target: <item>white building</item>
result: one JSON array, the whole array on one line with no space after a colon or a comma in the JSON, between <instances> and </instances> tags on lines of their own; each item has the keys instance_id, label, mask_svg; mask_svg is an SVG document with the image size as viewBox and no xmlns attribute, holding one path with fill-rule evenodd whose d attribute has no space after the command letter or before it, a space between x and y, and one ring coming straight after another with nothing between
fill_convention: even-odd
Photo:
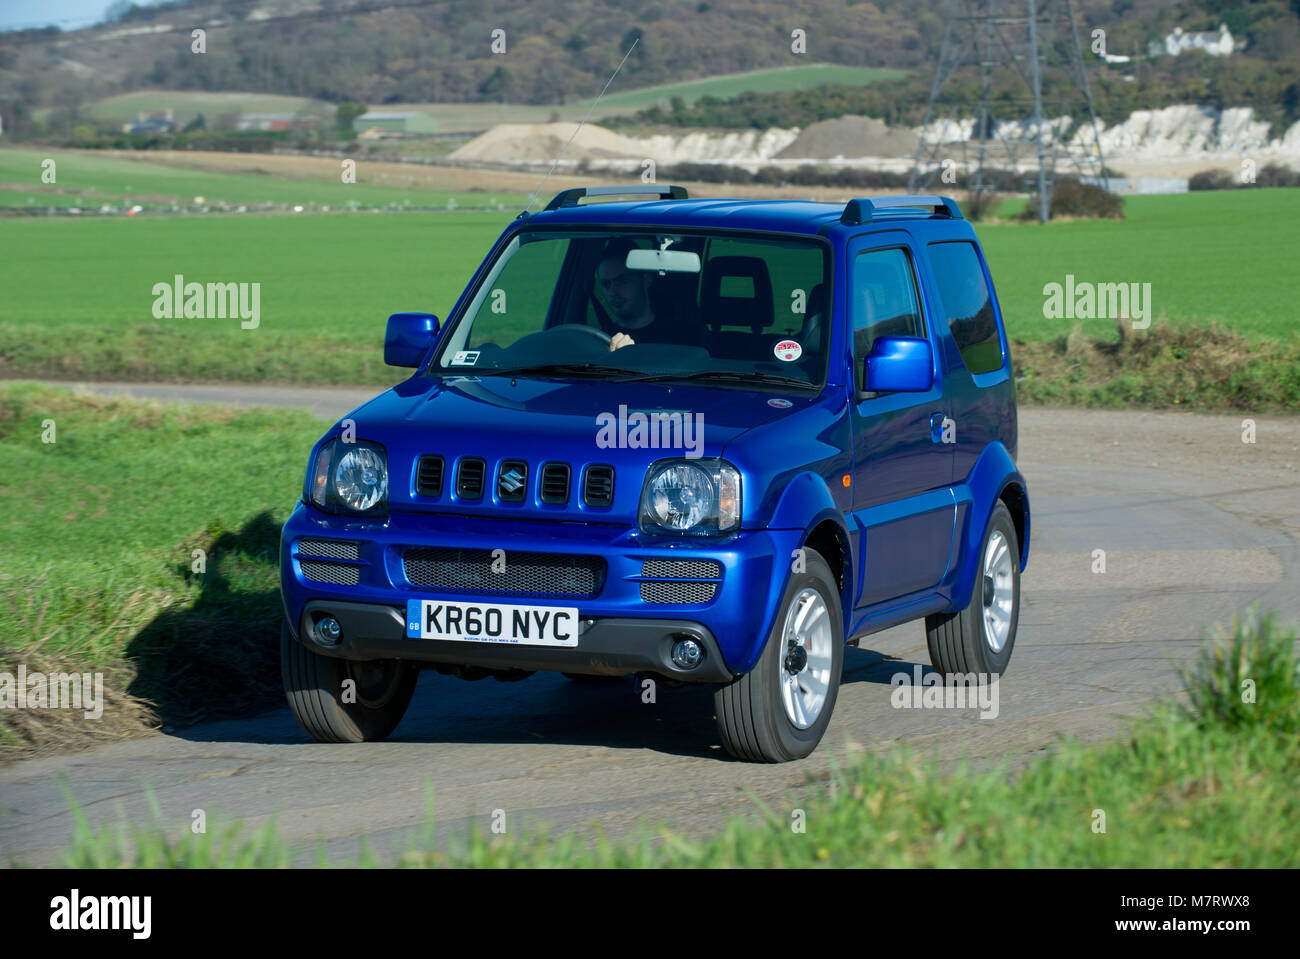
<instances>
[{"instance_id":1,"label":"white building","mask_svg":"<svg viewBox=\"0 0 1300 959\"><path fill-rule=\"evenodd\" d=\"M1212 56L1230 56L1238 46L1226 24L1221 24L1217 33L1212 31L1200 32L1184 32L1181 27L1175 27L1173 31L1164 38L1163 47L1158 52L1171 56L1177 56L1185 51L1200 50Z\"/></svg>"}]
</instances>

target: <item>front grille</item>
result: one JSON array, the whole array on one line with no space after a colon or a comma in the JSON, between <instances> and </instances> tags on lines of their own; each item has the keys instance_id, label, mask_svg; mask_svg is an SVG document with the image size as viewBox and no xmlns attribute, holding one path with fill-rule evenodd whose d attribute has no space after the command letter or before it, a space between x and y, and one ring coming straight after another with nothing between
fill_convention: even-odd
<instances>
[{"instance_id":1,"label":"front grille","mask_svg":"<svg viewBox=\"0 0 1300 959\"><path fill-rule=\"evenodd\" d=\"M444 458L439 455L426 455L419 458L416 480L416 491L417 495L429 497L437 497L441 495L443 482L444 468Z\"/></svg>"},{"instance_id":2,"label":"front grille","mask_svg":"<svg viewBox=\"0 0 1300 959\"><path fill-rule=\"evenodd\" d=\"M312 560L300 560L303 577L309 580L330 584L354 586L359 584L360 578L360 568L336 563Z\"/></svg>"},{"instance_id":3,"label":"front grille","mask_svg":"<svg viewBox=\"0 0 1300 959\"><path fill-rule=\"evenodd\" d=\"M614 471L612 466L601 464L588 466L585 474L583 486L583 500L588 506L607 507L613 503L614 479Z\"/></svg>"},{"instance_id":4,"label":"front grille","mask_svg":"<svg viewBox=\"0 0 1300 959\"><path fill-rule=\"evenodd\" d=\"M298 551L300 556L306 556L355 561L359 559L359 545L353 541L347 541L316 539L303 539L298 542Z\"/></svg>"},{"instance_id":5,"label":"front grille","mask_svg":"<svg viewBox=\"0 0 1300 959\"><path fill-rule=\"evenodd\" d=\"M525 498L527 491L528 467L526 461L510 459L502 462L498 473L497 490L498 499L503 502L522 502Z\"/></svg>"},{"instance_id":6,"label":"front grille","mask_svg":"<svg viewBox=\"0 0 1300 959\"><path fill-rule=\"evenodd\" d=\"M507 550L498 555L497 571L493 571L494 559L492 549L417 548L405 551L403 558L406 579L416 588L439 591L531 595L557 595L593 597L599 593L605 576L605 560L597 556L556 554Z\"/></svg>"},{"instance_id":7,"label":"front grille","mask_svg":"<svg viewBox=\"0 0 1300 959\"><path fill-rule=\"evenodd\" d=\"M641 575L645 577L691 579L719 579L722 574L722 565L715 560L650 559L643 562Z\"/></svg>"},{"instance_id":8,"label":"front grille","mask_svg":"<svg viewBox=\"0 0 1300 959\"><path fill-rule=\"evenodd\" d=\"M482 497L484 489L484 479L486 471L485 461L481 458L464 458L460 463L456 485L456 495L461 498L468 499L478 499Z\"/></svg>"},{"instance_id":9,"label":"front grille","mask_svg":"<svg viewBox=\"0 0 1300 959\"><path fill-rule=\"evenodd\" d=\"M642 582L640 589L641 599L646 602L672 604L699 604L712 600L716 594L722 574L722 564L712 560L659 559L643 560L641 573L642 577L671 578L675 581Z\"/></svg>"},{"instance_id":10,"label":"front grille","mask_svg":"<svg viewBox=\"0 0 1300 959\"><path fill-rule=\"evenodd\" d=\"M656 582L642 582L640 588L641 598L644 602L671 604L696 604L710 601L714 596L718 587L717 582L701 581L660 581Z\"/></svg>"},{"instance_id":11,"label":"front grille","mask_svg":"<svg viewBox=\"0 0 1300 959\"><path fill-rule=\"evenodd\" d=\"M542 468L539 490L539 496L542 503L550 505L560 505L568 503L571 472L568 464L564 463L553 462L545 464Z\"/></svg>"}]
</instances>

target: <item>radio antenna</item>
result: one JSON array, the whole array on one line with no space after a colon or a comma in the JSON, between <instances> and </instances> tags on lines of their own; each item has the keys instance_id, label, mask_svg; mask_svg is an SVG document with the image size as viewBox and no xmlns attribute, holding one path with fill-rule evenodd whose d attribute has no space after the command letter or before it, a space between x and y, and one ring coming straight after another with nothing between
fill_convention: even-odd
<instances>
[{"instance_id":1,"label":"radio antenna","mask_svg":"<svg viewBox=\"0 0 1300 959\"><path fill-rule=\"evenodd\" d=\"M556 168L559 162L608 89L639 41L639 36L634 39L632 44L595 99L586 114L553 162L550 168L537 188L530 197L527 205L515 219L518 219L526 215L547 181Z\"/></svg>"}]
</instances>

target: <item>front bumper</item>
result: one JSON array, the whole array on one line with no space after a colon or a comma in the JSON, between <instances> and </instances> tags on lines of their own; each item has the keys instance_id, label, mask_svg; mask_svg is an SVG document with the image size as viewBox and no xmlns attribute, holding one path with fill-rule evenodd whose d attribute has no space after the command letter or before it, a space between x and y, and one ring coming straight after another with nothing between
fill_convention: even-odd
<instances>
[{"instance_id":1,"label":"front bumper","mask_svg":"<svg viewBox=\"0 0 1300 959\"><path fill-rule=\"evenodd\" d=\"M611 524L491 519L439 513L395 513L379 522L324 513L300 502L283 528L281 544L281 591L288 620L300 639L317 652L353 659L400 658L424 662L613 675L642 671L702 682L725 682L754 668L776 614L802 530L745 530L721 539L684 541ZM432 591L409 582L402 559L407 550L430 548L515 551L601 558L606 572L597 592L589 597L549 596ZM406 602L423 599L480 603L577 606L582 623L577 647L548 647L407 638L405 628ZM712 560L721 568L716 591L706 602L655 602L644 600L645 564L653 560ZM355 558L336 563L347 568L349 583L325 583L304 577L299 545L303 538L355 542ZM668 650L680 635L691 635L705 651L704 661L692 671L673 666ZM334 648L321 644L313 629L325 609L343 624L343 642Z\"/></svg>"},{"instance_id":2,"label":"front bumper","mask_svg":"<svg viewBox=\"0 0 1300 959\"><path fill-rule=\"evenodd\" d=\"M491 669L549 670L600 675L622 675L635 672L650 672L693 682L729 682L732 678L711 632L699 623L683 620L606 618L581 620L578 647L548 647L407 638L404 610L384 605L318 600L307 602L298 624L298 637L316 653L353 660L396 658L410 661L475 666ZM676 667L671 658L671 646L683 636L693 638L705 652L701 664L689 670ZM342 640L333 645L322 639L315 627L320 618L329 615L342 625Z\"/></svg>"}]
</instances>

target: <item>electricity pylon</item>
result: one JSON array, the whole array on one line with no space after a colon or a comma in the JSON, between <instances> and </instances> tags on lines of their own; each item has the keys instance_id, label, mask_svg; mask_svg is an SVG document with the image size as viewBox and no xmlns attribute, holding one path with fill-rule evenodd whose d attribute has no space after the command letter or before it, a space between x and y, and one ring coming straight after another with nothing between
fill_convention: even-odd
<instances>
[{"instance_id":1,"label":"electricity pylon","mask_svg":"<svg viewBox=\"0 0 1300 959\"><path fill-rule=\"evenodd\" d=\"M1105 167L1072 0L953 0L909 183L909 192L924 192L937 178L946 183L955 183L958 162L966 173L973 201L978 204L986 193L1014 190L1036 191L1039 219L1046 222L1058 166L1067 166L1081 179L1096 177L1102 186ZM969 85L978 76L978 94Z\"/></svg>"}]
</instances>

